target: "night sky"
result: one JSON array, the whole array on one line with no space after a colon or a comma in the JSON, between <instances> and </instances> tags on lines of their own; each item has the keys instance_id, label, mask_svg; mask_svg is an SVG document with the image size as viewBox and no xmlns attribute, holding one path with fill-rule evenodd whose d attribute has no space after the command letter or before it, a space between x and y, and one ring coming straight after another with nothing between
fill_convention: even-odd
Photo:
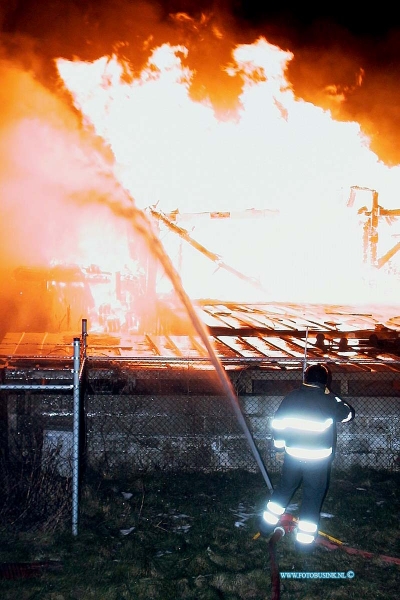
<instances>
[{"instance_id":1,"label":"night sky","mask_svg":"<svg viewBox=\"0 0 400 600\"><path fill-rule=\"evenodd\" d=\"M371 148L386 165L400 165L400 146L398 142L400 126L400 19L391 3L359 4L357 10L349 3L326 3L316 7L314 3L276 3L251 1L223 0L219 2L174 0L159 2L142 2L122 0L0 0L0 55L34 73L37 79L51 89L60 88L53 58L61 57L91 60L114 52L128 60L133 70L139 73L153 48L165 42L185 44L189 50L187 63L196 72L191 89L193 99L209 98L219 113L227 115L235 109L242 84L240 78L228 77L220 67L230 61L232 49L238 44L252 43L261 35L268 41L294 53L287 75L297 96L332 111L332 115L339 120L356 120L371 140Z\"/></svg>"}]
</instances>

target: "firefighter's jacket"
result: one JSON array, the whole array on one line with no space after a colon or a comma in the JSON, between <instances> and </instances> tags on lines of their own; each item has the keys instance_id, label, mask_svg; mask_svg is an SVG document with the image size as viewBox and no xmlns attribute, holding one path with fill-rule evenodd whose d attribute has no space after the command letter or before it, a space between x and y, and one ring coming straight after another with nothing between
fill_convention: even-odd
<instances>
[{"instance_id":1,"label":"firefighter's jacket","mask_svg":"<svg viewBox=\"0 0 400 600\"><path fill-rule=\"evenodd\" d=\"M284 450L290 455L301 460L310 460L326 458L335 454L337 436L336 423L349 421L355 417L354 409L331 392L328 392L322 384L307 384L303 383L300 387L287 395L282 402L275 414L272 424L274 436L274 445L277 450Z\"/></svg>"}]
</instances>

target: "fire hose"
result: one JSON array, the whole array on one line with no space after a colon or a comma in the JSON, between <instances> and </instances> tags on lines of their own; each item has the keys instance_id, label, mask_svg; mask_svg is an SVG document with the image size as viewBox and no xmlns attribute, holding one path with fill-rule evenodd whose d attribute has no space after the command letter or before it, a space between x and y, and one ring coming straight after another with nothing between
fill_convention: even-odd
<instances>
[{"instance_id":1,"label":"fire hose","mask_svg":"<svg viewBox=\"0 0 400 600\"><path fill-rule=\"evenodd\" d=\"M276 544L285 534L291 532L295 529L298 519L288 513L284 513L281 518L268 543L271 568L271 600L280 600L280 578L279 567L276 552ZM328 550L334 550L341 549L350 555L357 555L367 559L377 559L387 563L400 565L400 558L390 556L386 555L376 554L349 546L343 542L319 530L315 543L326 548ZM259 538L261 534L257 533L253 538L254 540Z\"/></svg>"},{"instance_id":2,"label":"fire hose","mask_svg":"<svg viewBox=\"0 0 400 600\"><path fill-rule=\"evenodd\" d=\"M276 545L279 540L285 535L285 530L283 526L278 526L275 530L269 541L269 552L271 568L271 582L272 600L280 600L280 577L279 566L276 554Z\"/></svg>"}]
</instances>

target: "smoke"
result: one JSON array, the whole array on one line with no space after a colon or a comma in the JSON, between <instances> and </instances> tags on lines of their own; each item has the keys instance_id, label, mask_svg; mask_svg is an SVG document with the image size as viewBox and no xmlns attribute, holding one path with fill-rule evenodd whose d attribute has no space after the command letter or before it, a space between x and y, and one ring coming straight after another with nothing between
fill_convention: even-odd
<instances>
[{"instance_id":1,"label":"smoke","mask_svg":"<svg viewBox=\"0 0 400 600\"><path fill-rule=\"evenodd\" d=\"M68 261L82 255L82 244L86 237L85 230L93 219L88 211L76 205L75 196L85 194L100 195L108 192L114 194L116 185L110 175L112 166L110 154L97 138L89 132L83 130L77 116L62 100L36 80L33 73L24 70L6 60L0 60L0 103L2 110L0 117L0 186L1 208L0 233L2 241L0 256L0 266L12 268L20 264L37 265ZM100 229L109 219L108 211L97 208L96 225Z\"/></svg>"},{"instance_id":2,"label":"smoke","mask_svg":"<svg viewBox=\"0 0 400 600\"><path fill-rule=\"evenodd\" d=\"M269 42L294 53L287 75L297 96L331 110L337 120L354 120L360 123L364 132L371 138L371 149L388 165L400 164L399 131L399 112L398 73L400 62L399 22L395 15L383 10L353 12L340 4L308 8L301 4L279 6L251 1L206 1L170 0L158 1L106 0L55 0L49 3L36 0L3 0L0 10L1 43L3 55L21 67L33 73L35 78L53 92L61 93L54 58L91 60L114 53L128 61L134 74L140 73L153 49L163 43L182 44L190 49L185 59L194 75L190 86L193 99L209 99L221 118L231 118L236 109L242 84L240 77L227 74L226 68L232 60L232 50L237 44L252 43L262 34Z\"/></svg>"},{"instance_id":3,"label":"smoke","mask_svg":"<svg viewBox=\"0 0 400 600\"><path fill-rule=\"evenodd\" d=\"M36 0L5 0L0 19L4 51L9 58L34 71L35 77L51 89L57 89L58 79L54 64L54 57L72 58L76 56L83 60L92 60L117 51L121 57L128 60L134 73L140 72L154 47L166 42L187 45L190 49L187 60L194 75L191 90L194 99L209 98L221 116L228 117L235 111L242 82L239 78L228 76L224 68L230 62L232 49L236 44L251 43L261 34L272 43L294 52L295 56L289 67L288 77L297 96L331 110L337 120L357 120L371 140L371 148L388 165L400 164L400 150L397 142L399 101L397 75L400 61L399 26L395 16L383 10L363 11L354 15L341 5L306 8L305 4L261 7L261 3L246 1L193 2L187 1L142 2L123 0L106 1L102 0L40 2Z\"/></svg>"}]
</instances>

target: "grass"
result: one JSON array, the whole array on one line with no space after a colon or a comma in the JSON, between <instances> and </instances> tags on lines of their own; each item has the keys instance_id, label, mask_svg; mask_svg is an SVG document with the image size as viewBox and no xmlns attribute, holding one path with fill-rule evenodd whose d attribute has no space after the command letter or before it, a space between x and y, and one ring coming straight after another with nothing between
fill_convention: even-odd
<instances>
[{"instance_id":1,"label":"grass","mask_svg":"<svg viewBox=\"0 0 400 600\"><path fill-rule=\"evenodd\" d=\"M86 476L82 494L78 537L72 536L70 522L60 523L59 529L32 533L12 532L5 526L0 528L0 563L39 561L57 561L58 568L45 569L35 577L0 581L2 600L123 600L263 600L271 598L271 574L268 542L262 538L254 539L257 529L257 517L270 494L260 474L242 472L219 474L170 474L157 472L115 480L100 479L93 474ZM320 529L350 546L377 554L371 559L348 554L341 549L328 551L320 545L312 556L304 558L294 552L293 534L286 534L276 546L280 572L355 572L353 579L281 579L281 599L308 600L312 598L382 600L397 599L400 580L400 565L384 562L378 555L400 556L398 531L400 474L360 469L346 473L334 472L322 512L334 516L321 518ZM302 499L299 491L291 501L294 505Z\"/></svg>"}]
</instances>

